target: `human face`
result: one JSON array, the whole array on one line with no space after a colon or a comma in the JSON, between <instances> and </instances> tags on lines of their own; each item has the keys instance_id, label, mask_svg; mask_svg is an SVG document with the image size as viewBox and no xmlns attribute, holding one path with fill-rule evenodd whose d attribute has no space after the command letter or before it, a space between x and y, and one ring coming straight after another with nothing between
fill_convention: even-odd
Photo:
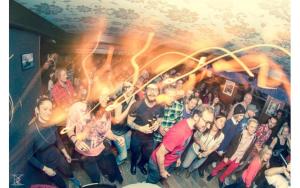
<instances>
[{"instance_id":1,"label":"human face","mask_svg":"<svg viewBox=\"0 0 300 188\"><path fill-rule=\"evenodd\" d=\"M156 100L157 95L158 97L159 92L157 86L153 84L150 85L149 84L146 90L146 97L149 102L155 102Z\"/></svg>"},{"instance_id":2,"label":"human face","mask_svg":"<svg viewBox=\"0 0 300 188\"><path fill-rule=\"evenodd\" d=\"M172 88L168 88L166 91L166 93L173 102L176 98L176 89Z\"/></svg>"},{"instance_id":3,"label":"human face","mask_svg":"<svg viewBox=\"0 0 300 188\"><path fill-rule=\"evenodd\" d=\"M215 125L219 130L223 129L226 121L226 118L225 117L221 117L215 120Z\"/></svg>"},{"instance_id":4,"label":"human face","mask_svg":"<svg viewBox=\"0 0 300 188\"><path fill-rule=\"evenodd\" d=\"M277 113L277 117L279 120L282 116L282 112L280 111L278 112Z\"/></svg>"},{"instance_id":5,"label":"human face","mask_svg":"<svg viewBox=\"0 0 300 188\"><path fill-rule=\"evenodd\" d=\"M44 101L39 105L37 112L38 114L38 119L43 123L45 123L49 121L51 117L52 113L52 102L48 101L48 100Z\"/></svg>"},{"instance_id":6,"label":"human face","mask_svg":"<svg viewBox=\"0 0 300 188\"><path fill-rule=\"evenodd\" d=\"M252 95L248 94L246 94L244 98L244 102L247 106L248 105L252 102Z\"/></svg>"},{"instance_id":7,"label":"human face","mask_svg":"<svg viewBox=\"0 0 300 188\"><path fill-rule=\"evenodd\" d=\"M247 129L250 135L253 135L256 131L257 127L257 123L253 122L249 122L251 123L247 126Z\"/></svg>"},{"instance_id":8,"label":"human face","mask_svg":"<svg viewBox=\"0 0 300 188\"><path fill-rule=\"evenodd\" d=\"M249 118L251 118L255 116L255 112L251 110L248 110L247 113Z\"/></svg>"},{"instance_id":9,"label":"human face","mask_svg":"<svg viewBox=\"0 0 300 188\"><path fill-rule=\"evenodd\" d=\"M207 129L209 129L211 127L213 120L213 114L208 112L209 111L205 111L202 113L202 117L200 117L198 122L196 124L196 126L195 126L198 131L203 132Z\"/></svg>"},{"instance_id":10,"label":"human face","mask_svg":"<svg viewBox=\"0 0 300 188\"><path fill-rule=\"evenodd\" d=\"M273 118L272 118L268 120L268 125L270 129L274 128L276 126L277 122L277 120Z\"/></svg>"},{"instance_id":11,"label":"human face","mask_svg":"<svg viewBox=\"0 0 300 188\"><path fill-rule=\"evenodd\" d=\"M198 100L194 98L189 101L188 102L188 106L187 104L188 110L193 110L196 106L198 101L196 101Z\"/></svg>"},{"instance_id":12,"label":"human face","mask_svg":"<svg viewBox=\"0 0 300 188\"><path fill-rule=\"evenodd\" d=\"M217 97L216 96L213 100L213 103L216 104L219 102L219 98Z\"/></svg>"},{"instance_id":13,"label":"human face","mask_svg":"<svg viewBox=\"0 0 300 188\"><path fill-rule=\"evenodd\" d=\"M126 85L125 87L124 85L124 91L126 96L128 97L133 93L134 87L130 85Z\"/></svg>"},{"instance_id":14,"label":"human face","mask_svg":"<svg viewBox=\"0 0 300 188\"><path fill-rule=\"evenodd\" d=\"M234 115L234 116L237 122L239 122L244 118L244 114L238 114Z\"/></svg>"},{"instance_id":15,"label":"human face","mask_svg":"<svg viewBox=\"0 0 300 188\"><path fill-rule=\"evenodd\" d=\"M104 96L100 96L99 101L99 102L102 107L106 107L107 105L107 101L108 103L109 97L106 95L102 95Z\"/></svg>"},{"instance_id":16,"label":"human face","mask_svg":"<svg viewBox=\"0 0 300 188\"><path fill-rule=\"evenodd\" d=\"M264 162L269 161L270 157L271 159L272 154L272 150L268 150L265 154L264 152L263 159L263 161L266 161Z\"/></svg>"},{"instance_id":17,"label":"human face","mask_svg":"<svg viewBox=\"0 0 300 188\"><path fill-rule=\"evenodd\" d=\"M182 80L178 80L176 84L176 88L179 90L181 90L183 85L183 81Z\"/></svg>"},{"instance_id":18,"label":"human face","mask_svg":"<svg viewBox=\"0 0 300 188\"><path fill-rule=\"evenodd\" d=\"M60 80L62 82L66 82L67 80L67 74L65 70L62 70L60 73L59 81Z\"/></svg>"},{"instance_id":19,"label":"human face","mask_svg":"<svg viewBox=\"0 0 300 188\"><path fill-rule=\"evenodd\" d=\"M282 132L282 136L286 138L288 137L289 133L289 128L285 127Z\"/></svg>"}]
</instances>

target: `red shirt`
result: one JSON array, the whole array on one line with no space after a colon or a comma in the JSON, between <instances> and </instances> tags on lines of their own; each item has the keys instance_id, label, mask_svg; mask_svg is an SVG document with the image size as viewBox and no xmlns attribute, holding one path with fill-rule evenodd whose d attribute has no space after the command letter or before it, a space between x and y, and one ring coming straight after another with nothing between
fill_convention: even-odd
<instances>
[{"instance_id":1,"label":"red shirt","mask_svg":"<svg viewBox=\"0 0 300 188\"><path fill-rule=\"evenodd\" d=\"M261 168L262 166L261 162L259 158L260 157L255 157L251 162L246 170L243 172L242 177L243 180L246 185L247 188L250 187L254 179Z\"/></svg>"},{"instance_id":2,"label":"red shirt","mask_svg":"<svg viewBox=\"0 0 300 188\"><path fill-rule=\"evenodd\" d=\"M259 126L256 132L257 139L256 144L262 147L264 143L268 140L272 132L272 131L268 126L268 124L263 124Z\"/></svg>"},{"instance_id":3,"label":"red shirt","mask_svg":"<svg viewBox=\"0 0 300 188\"><path fill-rule=\"evenodd\" d=\"M169 153L165 155L164 166L167 167L171 165L172 163L176 162L178 158L180 158L183 152L187 146L193 133L193 131L188 125L187 119L183 119L169 129L169 130L164 137L162 143L169 152ZM152 153L151 157L154 162L157 163L156 153L159 148L158 146Z\"/></svg>"},{"instance_id":4,"label":"red shirt","mask_svg":"<svg viewBox=\"0 0 300 188\"><path fill-rule=\"evenodd\" d=\"M55 103L57 105L61 107L63 104L63 106L67 106L71 105L74 99L74 93L75 95L74 89L71 82L68 79L66 82L66 86L64 87L58 82L54 85L51 91L52 96Z\"/></svg>"}]
</instances>

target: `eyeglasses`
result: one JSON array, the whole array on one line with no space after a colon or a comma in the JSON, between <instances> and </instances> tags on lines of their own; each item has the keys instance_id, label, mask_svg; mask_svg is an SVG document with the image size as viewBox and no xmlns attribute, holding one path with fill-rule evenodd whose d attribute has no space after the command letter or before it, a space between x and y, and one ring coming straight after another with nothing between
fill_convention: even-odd
<instances>
[{"instance_id":1,"label":"eyeglasses","mask_svg":"<svg viewBox=\"0 0 300 188\"><path fill-rule=\"evenodd\" d=\"M205 119L201 118L203 122L204 122L207 127L211 127L213 124L213 122L204 120Z\"/></svg>"}]
</instances>

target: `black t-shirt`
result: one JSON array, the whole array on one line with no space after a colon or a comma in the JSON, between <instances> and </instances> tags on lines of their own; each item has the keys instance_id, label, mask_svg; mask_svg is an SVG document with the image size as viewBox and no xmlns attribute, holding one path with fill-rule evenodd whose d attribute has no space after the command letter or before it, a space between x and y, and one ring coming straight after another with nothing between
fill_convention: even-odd
<instances>
[{"instance_id":1,"label":"black t-shirt","mask_svg":"<svg viewBox=\"0 0 300 188\"><path fill-rule=\"evenodd\" d=\"M146 105L145 100L140 100L142 101L136 101L131 107L129 111L129 115L133 117L135 117L134 123L135 123L140 126L143 126L149 123L148 119L149 120L151 120L155 118L159 118L163 117L163 108L162 106L157 104L151 108ZM152 135L151 133L150 135Z\"/></svg>"},{"instance_id":2,"label":"black t-shirt","mask_svg":"<svg viewBox=\"0 0 300 188\"><path fill-rule=\"evenodd\" d=\"M111 128L112 132L116 135L120 136L125 134L126 133L130 130L130 128L127 124L127 117L126 117L123 123L117 124L113 124ZM123 113L127 108L131 100L133 100L133 97L127 102L122 103L122 107L121 112Z\"/></svg>"}]
</instances>

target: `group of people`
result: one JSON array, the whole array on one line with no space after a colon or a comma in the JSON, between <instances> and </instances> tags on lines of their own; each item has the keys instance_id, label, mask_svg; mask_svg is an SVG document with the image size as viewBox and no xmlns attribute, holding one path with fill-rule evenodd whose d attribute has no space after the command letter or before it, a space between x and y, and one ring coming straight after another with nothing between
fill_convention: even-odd
<instances>
[{"instance_id":1,"label":"group of people","mask_svg":"<svg viewBox=\"0 0 300 188\"><path fill-rule=\"evenodd\" d=\"M218 177L219 187L250 187L255 184L259 187L288 187L290 179L290 126L283 121L282 111L278 111L276 115L270 117L266 123L257 121L258 109L252 102L252 93L246 93L242 102L236 103L227 111L223 108L217 95L204 89L204 94L198 91L184 91L181 83L176 84L165 82L173 78L168 75L145 86L144 90L133 96L135 86L128 82L124 82L121 89L117 93L122 96L125 102L116 106L114 110L107 112L107 108L111 103L114 96L102 94L97 101L86 101L74 88L73 83L68 79L67 70L63 68L56 68L54 75L56 79L46 96L41 96L37 101L34 120L28 125L34 128L32 134L32 141L29 148L32 153L29 163L49 176L52 182L59 187L67 187L63 179L68 178L75 186L80 187L81 183L74 175L70 167L74 158L79 159L83 169L94 183L100 182L100 174L104 175L111 182L117 181L122 184L123 178L119 168L127 159L130 151L130 174L135 175L138 169L143 175L147 176L146 182L154 184L160 182L167 187L167 178L173 173L183 176L189 177L192 172L198 170L200 177L204 179L204 172L211 164L216 163L207 177L207 181ZM72 147L67 149L61 139L62 130L51 122L54 107L62 109L67 113L63 128ZM229 185L225 182L231 174L236 174L236 180ZM161 94L168 96L166 101L157 100ZM113 153L113 147L118 153Z\"/></svg>"}]
</instances>

